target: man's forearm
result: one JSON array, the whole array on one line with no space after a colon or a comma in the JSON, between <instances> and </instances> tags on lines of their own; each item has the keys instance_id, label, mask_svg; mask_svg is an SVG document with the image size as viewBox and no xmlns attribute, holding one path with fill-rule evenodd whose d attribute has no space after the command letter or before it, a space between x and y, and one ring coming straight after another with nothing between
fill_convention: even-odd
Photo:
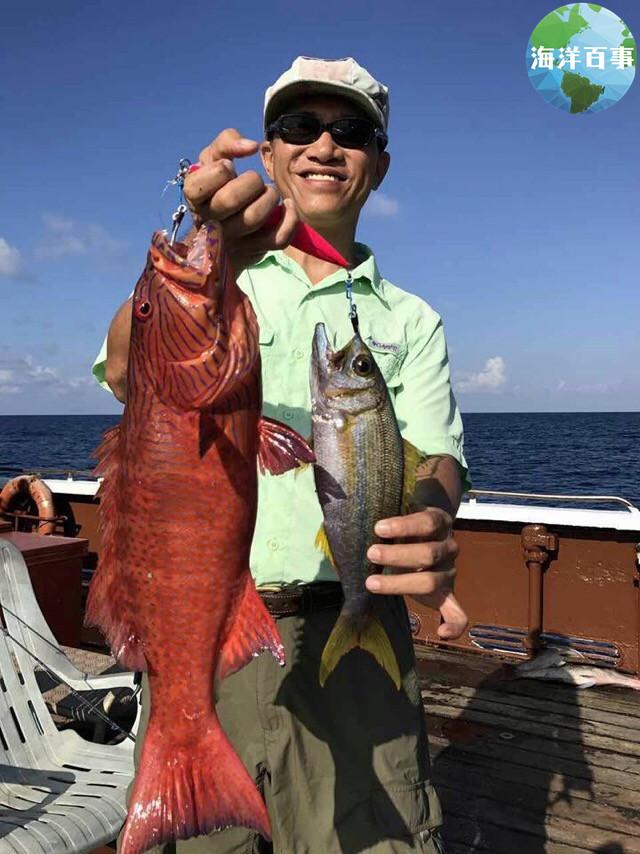
<instances>
[{"instance_id":1,"label":"man's forearm","mask_svg":"<svg viewBox=\"0 0 640 854\"><path fill-rule=\"evenodd\" d=\"M111 323L107 338L107 358L105 368L105 378L114 395L119 401L124 403L126 399L126 377L131 329L132 313L132 302L129 298L119 309Z\"/></svg>"},{"instance_id":2,"label":"man's forearm","mask_svg":"<svg viewBox=\"0 0 640 854\"><path fill-rule=\"evenodd\" d=\"M416 485L413 497L412 504L421 507L437 507L446 511L451 517L455 518L460 502L462 494L462 485L460 473L457 461L451 455L434 455L428 457L418 468L416 474Z\"/></svg>"}]
</instances>

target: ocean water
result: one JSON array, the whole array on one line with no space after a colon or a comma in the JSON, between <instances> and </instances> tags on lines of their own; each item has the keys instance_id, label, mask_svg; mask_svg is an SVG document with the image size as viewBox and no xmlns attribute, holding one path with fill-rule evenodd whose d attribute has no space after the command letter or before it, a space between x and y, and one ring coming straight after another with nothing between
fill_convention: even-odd
<instances>
[{"instance_id":1,"label":"ocean water","mask_svg":"<svg viewBox=\"0 0 640 854\"><path fill-rule=\"evenodd\" d=\"M494 490L558 493L614 495L626 498L640 507L640 412L626 413L467 413L463 415L465 430L465 451L474 487ZM58 416L0 416L0 478L10 476L24 470L90 470L93 464L91 455L105 430L117 423L120 417L112 415L62 415Z\"/></svg>"}]
</instances>

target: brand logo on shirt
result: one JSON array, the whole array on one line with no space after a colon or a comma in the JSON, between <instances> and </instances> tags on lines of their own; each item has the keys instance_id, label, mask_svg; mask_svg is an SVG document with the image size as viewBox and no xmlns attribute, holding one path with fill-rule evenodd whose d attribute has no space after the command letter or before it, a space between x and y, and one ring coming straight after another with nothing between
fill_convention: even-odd
<instances>
[{"instance_id":1,"label":"brand logo on shirt","mask_svg":"<svg viewBox=\"0 0 640 854\"><path fill-rule=\"evenodd\" d=\"M386 352L390 352L398 355L400 351L400 348L398 344L381 342L376 340L371 336L366 339L370 345L375 348Z\"/></svg>"}]
</instances>

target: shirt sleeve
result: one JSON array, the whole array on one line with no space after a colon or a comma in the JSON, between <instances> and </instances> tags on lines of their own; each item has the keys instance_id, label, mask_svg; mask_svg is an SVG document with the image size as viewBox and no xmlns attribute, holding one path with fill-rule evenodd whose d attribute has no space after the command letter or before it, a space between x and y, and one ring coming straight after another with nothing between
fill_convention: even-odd
<instances>
[{"instance_id":1,"label":"shirt sleeve","mask_svg":"<svg viewBox=\"0 0 640 854\"><path fill-rule=\"evenodd\" d=\"M107 335L105 337L100 350L94 361L92 368L92 373L99 385L107 391L111 392L111 389L105 379L105 372L107 356Z\"/></svg>"},{"instance_id":2,"label":"shirt sleeve","mask_svg":"<svg viewBox=\"0 0 640 854\"><path fill-rule=\"evenodd\" d=\"M413 328L408 330L406 355L399 372L399 384L396 390L395 404L396 416L403 436L426 455L446 454L455 458L459 465L464 492L472 487L464 452L464 434L462 420L451 385L448 355L442 321L438 314L424 304L422 311L416 312Z\"/></svg>"}]
</instances>

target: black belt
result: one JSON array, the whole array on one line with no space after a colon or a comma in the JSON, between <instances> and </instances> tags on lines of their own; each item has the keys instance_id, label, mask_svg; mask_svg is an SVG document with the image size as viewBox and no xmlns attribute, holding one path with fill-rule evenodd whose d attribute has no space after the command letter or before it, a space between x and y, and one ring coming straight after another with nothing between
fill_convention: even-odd
<instances>
[{"instance_id":1,"label":"black belt","mask_svg":"<svg viewBox=\"0 0 640 854\"><path fill-rule=\"evenodd\" d=\"M258 592L271 615L277 617L304 615L341 606L344 599L341 584L337 582L317 582L309 584L292 585L277 589L273 588L269 589L258 588Z\"/></svg>"}]
</instances>

